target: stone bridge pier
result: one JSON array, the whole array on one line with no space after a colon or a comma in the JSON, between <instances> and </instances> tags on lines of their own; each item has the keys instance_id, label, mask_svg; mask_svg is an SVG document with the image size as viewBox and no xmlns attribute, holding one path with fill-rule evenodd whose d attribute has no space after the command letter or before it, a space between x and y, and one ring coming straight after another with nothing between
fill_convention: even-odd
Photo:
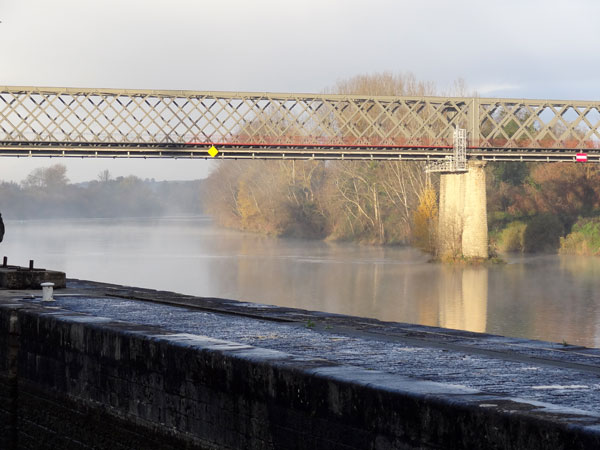
<instances>
[{"instance_id":1,"label":"stone bridge pier","mask_svg":"<svg viewBox=\"0 0 600 450\"><path fill-rule=\"evenodd\" d=\"M485 162L473 160L468 162L467 171L460 173L441 173L440 184L438 235L438 251L441 258L464 256L468 258L489 258L486 200L486 180L484 168Z\"/></svg>"}]
</instances>

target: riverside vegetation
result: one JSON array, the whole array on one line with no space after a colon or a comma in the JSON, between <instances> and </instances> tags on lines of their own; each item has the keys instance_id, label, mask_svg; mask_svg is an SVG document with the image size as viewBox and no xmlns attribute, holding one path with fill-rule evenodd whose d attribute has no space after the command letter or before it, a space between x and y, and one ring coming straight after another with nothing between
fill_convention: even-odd
<instances>
[{"instance_id":1,"label":"riverside vegetation","mask_svg":"<svg viewBox=\"0 0 600 450\"><path fill-rule=\"evenodd\" d=\"M430 253L435 253L435 230L437 222L437 183L426 184L422 164L407 162L343 162L338 163L279 161L225 162L219 166L206 181L206 208L222 225L243 230L279 236L342 240L379 245L410 244ZM493 163L486 166L488 185L488 222L492 252L555 252L559 249L562 254L600 255L600 171L597 167L572 163L518 163Z\"/></svg>"},{"instance_id":2,"label":"riverside vegetation","mask_svg":"<svg viewBox=\"0 0 600 450\"><path fill-rule=\"evenodd\" d=\"M563 254L595 255L600 254L600 170L597 165L569 163L505 163L489 165L488 190L488 211L491 242L498 250L529 253L536 252L559 252Z\"/></svg>"},{"instance_id":3,"label":"riverside vegetation","mask_svg":"<svg viewBox=\"0 0 600 450\"><path fill-rule=\"evenodd\" d=\"M411 242L427 250L433 250L433 223L437 214L435 195L437 178L427 179L422 163L405 164L397 162L317 161L227 161L217 166L206 182L206 209L223 225L245 230L275 235L344 240L383 245ZM412 75L383 74L359 76L338 83L330 92L344 94L393 95L432 95L436 93L433 84L419 81ZM286 130L294 125L278 120L269 127L284 126ZM463 95L464 84L459 80L455 86L455 93ZM356 123L358 128L364 124Z\"/></svg>"},{"instance_id":4,"label":"riverside vegetation","mask_svg":"<svg viewBox=\"0 0 600 450\"><path fill-rule=\"evenodd\" d=\"M223 225L243 230L281 236L344 240L380 245L411 244L429 253L435 253L435 231L437 223L437 195L439 178L434 175L428 180L421 162L331 161L228 161L219 164L206 181L206 209ZM527 252L555 251L560 247L562 253L597 254L600 250L600 212L600 172L596 165L568 163L507 163L487 164L488 214L491 250ZM330 92L342 94L387 95L432 95L437 92L432 84L417 81L414 76L385 73L355 77L338 83ZM464 83L459 79L450 95L466 96ZM508 137L515 133L519 126L511 121L502 128Z\"/></svg>"},{"instance_id":5,"label":"riverside vegetation","mask_svg":"<svg viewBox=\"0 0 600 450\"><path fill-rule=\"evenodd\" d=\"M96 180L78 184L69 183L66 167L60 163L51 166L35 169L21 183L7 182L0 182L0 209L5 219L85 218L146 217L169 215L188 215L201 213L201 181L158 182L153 180L143 180L133 175L113 178L108 170L101 171Z\"/></svg>"}]
</instances>

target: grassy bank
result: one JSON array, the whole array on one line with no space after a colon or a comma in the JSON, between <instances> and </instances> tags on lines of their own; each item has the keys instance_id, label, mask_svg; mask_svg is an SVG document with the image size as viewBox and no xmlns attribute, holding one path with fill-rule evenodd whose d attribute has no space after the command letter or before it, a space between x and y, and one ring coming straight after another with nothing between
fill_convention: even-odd
<instances>
[{"instance_id":1,"label":"grassy bank","mask_svg":"<svg viewBox=\"0 0 600 450\"><path fill-rule=\"evenodd\" d=\"M541 214L508 222L506 225L492 228L490 234L490 240L494 248L501 252L517 252L530 253L556 251L560 244L560 240L565 232L565 225L558 216L550 214Z\"/></svg>"},{"instance_id":2,"label":"grassy bank","mask_svg":"<svg viewBox=\"0 0 600 450\"><path fill-rule=\"evenodd\" d=\"M600 255L600 217L593 218L583 218L578 220L573 226L570 233L560 239L560 246L559 253L563 254L586 255Z\"/></svg>"},{"instance_id":3,"label":"grassy bank","mask_svg":"<svg viewBox=\"0 0 600 450\"><path fill-rule=\"evenodd\" d=\"M506 221L501 224L490 224L490 243L492 248L500 252L518 252L525 253L548 252L558 252L562 254L585 255L600 255L600 217L585 217L577 219L574 223L561 220L559 216L548 214L543 214L529 217L521 217Z\"/></svg>"}]
</instances>

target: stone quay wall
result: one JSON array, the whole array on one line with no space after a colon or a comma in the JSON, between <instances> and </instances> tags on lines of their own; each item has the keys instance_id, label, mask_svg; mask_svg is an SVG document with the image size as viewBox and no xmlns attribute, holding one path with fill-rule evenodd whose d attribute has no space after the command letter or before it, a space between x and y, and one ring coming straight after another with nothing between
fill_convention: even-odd
<instances>
[{"instance_id":1,"label":"stone quay wall","mask_svg":"<svg viewBox=\"0 0 600 450\"><path fill-rule=\"evenodd\" d=\"M234 343L196 335L171 333L155 328L45 307L39 304L7 299L0 303L0 449L122 450L147 449L344 449L501 449L573 449L598 448L600 433L581 425L542 420L516 401L461 387L425 381ZM483 407L493 402L498 408Z\"/></svg>"}]
</instances>

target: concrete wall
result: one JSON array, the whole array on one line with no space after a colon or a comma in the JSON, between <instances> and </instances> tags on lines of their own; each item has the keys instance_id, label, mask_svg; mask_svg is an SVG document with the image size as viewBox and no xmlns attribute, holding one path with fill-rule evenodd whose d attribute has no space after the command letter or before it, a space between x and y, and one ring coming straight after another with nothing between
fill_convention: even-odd
<instances>
[{"instance_id":1,"label":"concrete wall","mask_svg":"<svg viewBox=\"0 0 600 450\"><path fill-rule=\"evenodd\" d=\"M440 180L440 193L438 231L438 244L440 257L454 257L458 256L488 258L488 238L486 200L486 188L484 163L477 161L470 161L467 173L458 173L442 174Z\"/></svg>"},{"instance_id":2,"label":"concrete wall","mask_svg":"<svg viewBox=\"0 0 600 450\"><path fill-rule=\"evenodd\" d=\"M584 419L579 419L582 426L542 420L525 404L465 388L419 380L353 367L192 335L166 333L157 329L49 309L16 302L0 304L0 449L123 450L146 449L344 449L462 449L485 448L573 449L598 448L600 436L593 427L586 431ZM480 405L492 402L502 406L493 410Z\"/></svg>"},{"instance_id":3,"label":"concrete wall","mask_svg":"<svg viewBox=\"0 0 600 450\"><path fill-rule=\"evenodd\" d=\"M17 424L17 397L18 399L17 374L18 339L17 328L17 320L16 311L9 310L0 315L0 449L15 449Z\"/></svg>"}]
</instances>

